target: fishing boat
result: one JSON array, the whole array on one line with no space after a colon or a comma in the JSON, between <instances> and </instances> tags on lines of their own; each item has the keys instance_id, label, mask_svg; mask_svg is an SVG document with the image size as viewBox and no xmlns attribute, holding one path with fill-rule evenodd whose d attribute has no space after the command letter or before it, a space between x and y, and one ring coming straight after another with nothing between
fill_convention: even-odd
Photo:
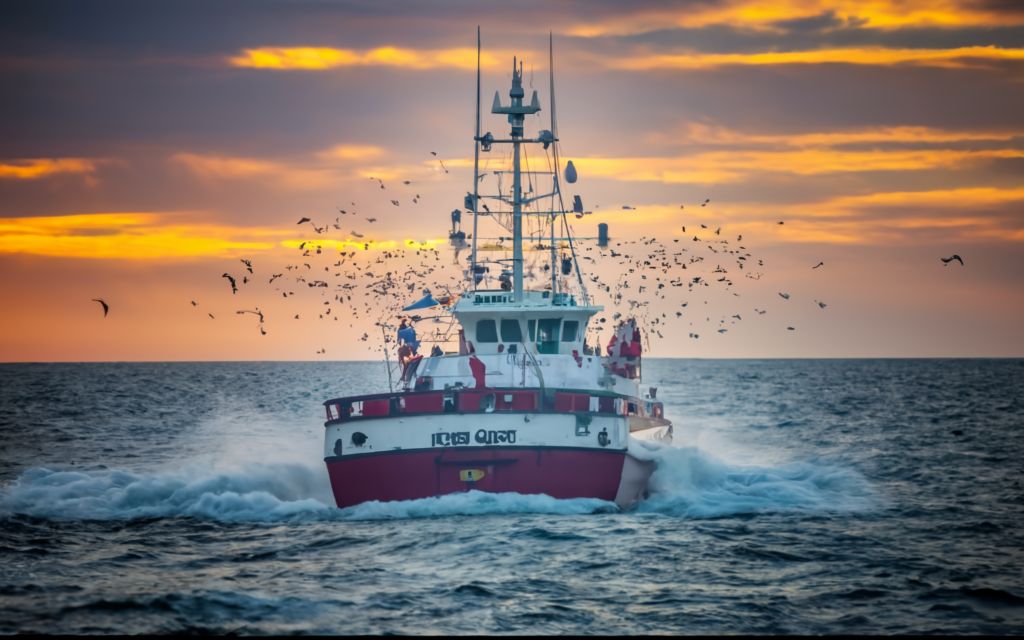
<instances>
[{"instance_id":1,"label":"fishing boat","mask_svg":"<svg viewBox=\"0 0 1024 640\"><path fill-rule=\"evenodd\" d=\"M567 208L562 185L575 183L578 175L571 161L562 167L554 104L553 54L550 50L550 128L526 135L526 118L542 111L536 90L526 102L522 66L514 57L508 104L496 91L490 113L508 118L508 137L481 132L479 30L473 184L462 204L472 223L472 233L462 230L462 210L452 212L451 246L456 252L469 249L463 292L435 298L430 292L403 310L433 309L449 314L458 340L449 345L419 345L413 324L400 328L394 343L398 348L397 380L387 392L326 400L325 461L338 508L367 502L409 500L472 490L546 495L559 499L598 498L628 509L644 497L655 464L637 453L640 441L670 441L673 429L653 388L641 396L643 335L633 318L619 321L603 354L597 339L603 326L592 322L604 307L592 304L576 254L581 239L573 236L568 217L587 215L578 194ZM542 283L528 289L525 256L528 251L543 255ZM608 247L607 226L599 226L598 247ZM497 230L498 236L481 236L487 225Z\"/></svg>"}]
</instances>

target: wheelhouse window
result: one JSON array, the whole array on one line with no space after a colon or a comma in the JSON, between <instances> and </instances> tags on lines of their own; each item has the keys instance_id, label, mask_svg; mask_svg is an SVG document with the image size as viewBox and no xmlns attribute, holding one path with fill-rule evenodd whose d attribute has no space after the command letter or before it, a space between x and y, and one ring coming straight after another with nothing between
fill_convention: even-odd
<instances>
[{"instance_id":1,"label":"wheelhouse window","mask_svg":"<svg viewBox=\"0 0 1024 640\"><path fill-rule=\"evenodd\" d=\"M532 319L528 321L528 335L531 342L535 340L536 330L536 320Z\"/></svg>"},{"instance_id":2,"label":"wheelhouse window","mask_svg":"<svg viewBox=\"0 0 1024 640\"><path fill-rule=\"evenodd\" d=\"M515 343L522 342L522 334L520 324L518 320L510 319L503 319L500 326L501 330L501 337L503 342L510 343Z\"/></svg>"},{"instance_id":3,"label":"wheelhouse window","mask_svg":"<svg viewBox=\"0 0 1024 640\"><path fill-rule=\"evenodd\" d=\"M538 323L537 348L539 353L546 354L554 354L558 353L559 331L561 323L561 318L555 318L553 319L541 319Z\"/></svg>"},{"instance_id":4,"label":"wheelhouse window","mask_svg":"<svg viewBox=\"0 0 1024 640\"><path fill-rule=\"evenodd\" d=\"M498 338L496 324L493 319L487 319L483 320L478 320L476 328L476 338L478 343L494 343L498 342Z\"/></svg>"},{"instance_id":5,"label":"wheelhouse window","mask_svg":"<svg viewBox=\"0 0 1024 640\"><path fill-rule=\"evenodd\" d=\"M568 321L568 320L563 323L562 330L562 342L574 342L577 338L579 323L578 321Z\"/></svg>"}]
</instances>

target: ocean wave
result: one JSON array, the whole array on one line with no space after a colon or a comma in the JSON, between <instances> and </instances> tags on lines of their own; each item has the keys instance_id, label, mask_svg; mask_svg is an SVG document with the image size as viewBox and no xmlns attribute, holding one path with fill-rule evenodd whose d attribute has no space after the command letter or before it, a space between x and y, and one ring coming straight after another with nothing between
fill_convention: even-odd
<instances>
[{"instance_id":1,"label":"ocean wave","mask_svg":"<svg viewBox=\"0 0 1024 640\"><path fill-rule=\"evenodd\" d=\"M130 520L146 518L190 517L227 522L273 522L303 520L382 520L464 515L523 514L577 515L618 511L612 503L597 499L556 499L546 495L471 491L409 501L365 503L344 509L334 508L324 471L297 463L263 463L222 470L193 466L169 472L144 473L122 470L76 471L35 468L26 470L12 483L0 490L0 515L18 515L67 520ZM634 446L630 451L658 463L650 484L651 495L637 507L640 512L691 518L703 518L782 511L837 512L866 510L874 503L868 482L854 471L831 465L803 462L774 467L746 467L727 464L698 449L645 445Z\"/></svg>"},{"instance_id":2,"label":"ocean wave","mask_svg":"<svg viewBox=\"0 0 1024 640\"><path fill-rule=\"evenodd\" d=\"M171 517L193 517L226 521L275 521L328 511L332 507L315 498L323 481L313 470L298 464L250 464L240 469L220 472L188 468L172 472L147 474L121 470L109 470L85 472L36 468L27 470L0 493L0 514L71 520L108 520Z\"/></svg>"},{"instance_id":3,"label":"ocean wave","mask_svg":"<svg viewBox=\"0 0 1024 640\"><path fill-rule=\"evenodd\" d=\"M854 470L830 463L803 461L768 467L734 465L726 463L695 447L652 446L649 442L630 448L631 454L655 461L657 465L649 483L650 497L638 505L639 511L691 518L710 518L775 512L843 513L868 511L879 502L868 480Z\"/></svg>"},{"instance_id":4,"label":"ocean wave","mask_svg":"<svg viewBox=\"0 0 1024 640\"><path fill-rule=\"evenodd\" d=\"M173 472L146 474L117 470L85 472L35 468L27 470L0 492L0 515L22 515L59 520L126 520L169 517L191 517L228 522L272 522L302 520L370 520L403 519L443 516L530 513L573 515L615 510L614 504L598 499L559 500L546 495L499 494L473 491L417 500L389 502L369 502L339 510L320 496L325 473L297 464L250 464L236 470L213 472L191 468Z\"/></svg>"}]
</instances>

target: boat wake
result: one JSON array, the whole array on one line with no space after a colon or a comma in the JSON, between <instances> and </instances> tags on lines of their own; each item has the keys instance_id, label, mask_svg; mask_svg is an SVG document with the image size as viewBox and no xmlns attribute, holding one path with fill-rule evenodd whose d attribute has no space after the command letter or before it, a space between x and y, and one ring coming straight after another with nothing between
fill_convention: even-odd
<instances>
[{"instance_id":1,"label":"boat wake","mask_svg":"<svg viewBox=\"0 0 1024 640\"><path fill-rule=\"evenodd\" d=\"M772 466L749 466L729 464L695 447L676 447L634 443L630 451L636 457L653 460L658 464L649 482L650 497L638 506L639 511L688 518L714 518L748 514L791 512L824 513L852 513L870 510L879 502L869 482L858 472L832 463L804 461Z\"/></svg>"},{"instance_id":2,"label":"boat wake","mask_svg":"<svg viewBox=\"0 0 1024 640\"><path fill-rule=\"evenodd\" d=\"M124 470L69 471L35 468L24 471L15 481L0 489L0 517L19 515L58 520L122 520L187 517L226 522L265 522L402 519L462 515L517 514L583 514L617 512L615 504L597 499L557 500L546 495L498 494L475 491L402 502L371 502L340 510L333 505L323 471L297 463L263 463L222 470L192 466L173 471L147 474ZM636 511L685 518L715 518L733 515L783 512L834 513L864 511L875 502L869 483L856 472L832 465L803 462L774 467L744 467L727 464L694 447L684 448L662 447L642 452L658 464L651 481L651 495Z\"/></svg>"}]
</instances>

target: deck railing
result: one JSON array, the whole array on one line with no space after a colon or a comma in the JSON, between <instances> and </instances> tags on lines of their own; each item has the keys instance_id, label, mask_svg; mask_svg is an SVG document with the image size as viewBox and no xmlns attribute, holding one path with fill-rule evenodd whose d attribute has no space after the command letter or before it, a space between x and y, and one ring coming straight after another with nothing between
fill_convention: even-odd
<instances>
[{"instance_id":1,"label":"deck railing","mask_svg":"<svg viewBox=\"0 0 1024 640\"><path fill-rule=\"evenodd\" d=\"M504 412L523 413L563 413L620 416L647 416L662 417L662 402L579 390L526 390L519 388L458 388L460 389L385 393L338 398L324 402L327 424L357 420L374 419L396 416L453 413L459 414Z\"/></svg>"}]
</instances>

